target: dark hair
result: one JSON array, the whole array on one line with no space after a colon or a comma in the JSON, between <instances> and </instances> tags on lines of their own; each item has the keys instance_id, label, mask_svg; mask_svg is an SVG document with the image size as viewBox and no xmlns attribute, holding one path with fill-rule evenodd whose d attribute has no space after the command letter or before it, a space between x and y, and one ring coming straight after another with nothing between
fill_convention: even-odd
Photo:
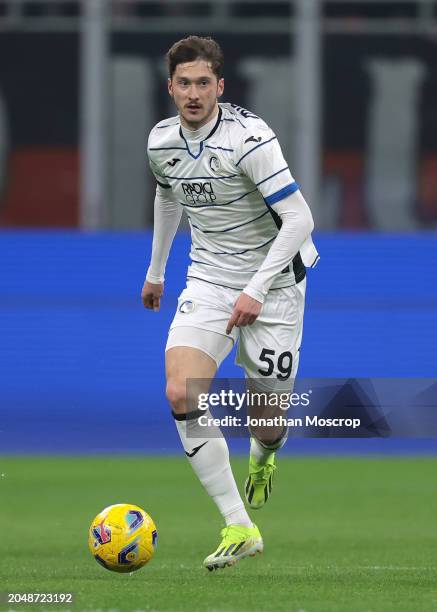
<instances>
[{"instance_id":1,"label":"dark hair","mask_svg":"<svg viewBox=\"0 0 437 612\"><path fill-rule=\"evenodd\" d=\"M194 61L200 59L207 61L210 65L213 72L217 77L217 79L221 79L224 63L224 55L218 43L210 37L189 36L174 43L167 53L166 57L169 69L170 78L172 77L178 64Z\"/></svg>"}]
</instances>

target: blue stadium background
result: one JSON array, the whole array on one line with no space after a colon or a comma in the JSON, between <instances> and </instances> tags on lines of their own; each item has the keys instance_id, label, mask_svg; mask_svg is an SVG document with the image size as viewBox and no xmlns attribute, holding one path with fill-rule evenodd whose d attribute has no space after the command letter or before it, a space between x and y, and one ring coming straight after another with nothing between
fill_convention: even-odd
<instances>
[{"instance_id":1,"label":"blue stadium background","mask_svg":"<svg viewBox=\"0 0 437 612\"><path fill-rule=\"evenodd\" d=\"M140 291L151 248L151 233L107 233L5 231L0 233L0 333L1 337L0 370L0 453L46 453L179 452L179 443L164 395L164 349L168 326L173 315L177 296L184 285L189 243L188 234L177 234L167 270L165 298L159 315L142 309ZM434 234L385 235L368 233L340 233L315 236L322 258L317 268L310 271L300 377L436 377L437 317L437 242ZM434 440L306 440L289 442L287 452L316 453L429 453L437 450ZM221 376L242 376L230 357L220 370ZM240 440L231 442L238 451L248 444Z\"/></svg>"}]
</instances>

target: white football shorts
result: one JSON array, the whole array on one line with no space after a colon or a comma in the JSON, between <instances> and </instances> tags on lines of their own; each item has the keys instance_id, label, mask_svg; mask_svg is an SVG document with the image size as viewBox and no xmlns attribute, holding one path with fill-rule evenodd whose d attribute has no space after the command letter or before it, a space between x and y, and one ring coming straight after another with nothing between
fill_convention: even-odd
<instances>
[{"instance_id":1,"label":"white football shorts","mask_svg":"<svg viewBox=\"0 0 437 612\"><path fill-rule=\"evenodd\" d=\"M186 287L179 297L177 310L170 328L166 350L178 346L187 346L201 350L213 358L218 367L233 348L234 343L238 342L236 363L244 368L246 377L260 382L269 380L282 389L288 389L296 375L299 362L299 353L302 337L306 282L306 278L296 285L285 288L271 290L267 295L260 314L252 326L234 327L230 335L226 335L226 328L233 311L233 306L242 291L213 284L202 280L189 278Z\"/></svg>"}]
</instances>

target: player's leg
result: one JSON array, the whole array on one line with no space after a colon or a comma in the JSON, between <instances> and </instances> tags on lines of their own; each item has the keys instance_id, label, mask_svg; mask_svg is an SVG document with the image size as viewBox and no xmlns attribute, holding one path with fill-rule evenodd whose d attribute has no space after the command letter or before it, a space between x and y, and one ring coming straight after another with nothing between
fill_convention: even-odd
<instances>
[{"instance_id":1,"label":"player's leg","mask_svg":"<svg viewBox=\"0 0 437 612\"><path fill-rule=\"evenodd\" d=\"M170 332L169 341L174 345L166 353L167 397L171 405L174 419L186 455L193 469L207 492L216 504L227 525L236 524L248 527L252 526L237 488L230 465L228 447L219 427L204 422L211 416L209 412L197 408L197 397L202 393L208 393L211 381L217 369L217 362L201 349L183 346L175 346L175 342L184 342L187 332L190 336L190 342L198 341L199 347L206 343L204 337L211 336L214 332L179 327ZM215 334L219 343L230 343L229 351L232 347L232 340Z\"/></svg>"},{"instance_id":2,"label":"player's leg","mask_svg":"<svg viewBox=\"0 0 437 612\"><path fill-rule=\"evenodd\" d=\"M258 509L264 506L272 492L274 472L276 468L276 453L283 447L287 440L288 430L287 425L281 424L276 426L250 425L250 440L249 473L245 483L245 495L247 503L254 509ZM268 390L261 391L259 387L255 389L257 393L261 392L269 398L266 406L261 406L257 409L249 411L252 419L274 419L278 417L287 418L283 410L277 406L273 408L269 403L277 393Z\"/></svg>"},{"instance_id":3,"label":"player's leg","mask_svg":"<svg viewBox=\"0 0 437 612\"><path fill-rule=\"evenodd\" d=\"M171 405L178 432L187 457L193 469L207 492L216 504L226 523L226 527L222 530L220 543L216 550L204 559L204 565L210 570L232 565L241 558L262 551L262 540L258 529L251 522L237 488L230 464L227 444L219 428L213 425L206 426L200 422L211 415L197 407L197 398L202 393L208 393L210 384L223 355L228 353L232 347L232 342L229 338L213 332L187 327L179 327L171 330L166 354L167 396ZM177 345L184 342L197 345L202 348L185 347Z\"/></svg>"},{"instance_id":4,"label":"player's leg","mask_svg":"<svg viewBox=\"0 0 437 612\"><path fill-rule=\"evenodd\" d=\"M239 292L220 287L191 278L178 300L178 308L170 329L166 350L167 392L173 411L177 428L188 459L206 490L215 502L226 523L226 527L222 532L222 541L218 548L203 561L208 570L232 564L238 559L262 550L262 540L258 530L250 521L237 488L230 465L228 447L219 428L212 425L207 429L199 420L204 413L199 414L197 400L199 393L207 393L212 379L221 363L230 351L238 336L238 329L233 330L231 337L225 334L226 325L231 315L235 300Z\"/></svg>"},{"instance_id":5,"label":"player's leg","mask_svg":"<svg viewBox=\"0 0 437 612\"><path fill-rule=\"evenodd\" d=\"M295 286L269 293L260 316L254 324L241 330L238 357L238 363L244 367L249 381L249 387L258 392L264 391L264 396L288 394L292 392L294 380L297 373L302 336L306 281L305 279ZM288 431L287 427L280 423L274 426L252 425L251 430L251 437L249 467L249 475L245 484L246 500L252 508L261 508L271 495L276 452L286 443ZM253 406L250 410L250 416L256 420L260 418L286 417L282 402L267 401L265 405Z\"/></svg>"}]
</instances>

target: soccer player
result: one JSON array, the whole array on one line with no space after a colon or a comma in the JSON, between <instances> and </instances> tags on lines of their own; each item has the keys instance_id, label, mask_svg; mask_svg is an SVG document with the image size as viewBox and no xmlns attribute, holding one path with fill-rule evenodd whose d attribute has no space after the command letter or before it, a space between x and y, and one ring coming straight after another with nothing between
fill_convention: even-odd
<instances>
[{"instance_id":1,"label":"soccer player","mask_svg":"<svg viewBox=\"0 0 437 612\"><path fill-rule=\"evenodd\" d=\"M314 265L319 256L311 240L313 225L312 215L285 161L275 134L258 116L234 104L217 102L224 90L222 51L214 39L190 36L173 44L167 54L169 70L168 91L178 109L178 115L160 122L151 130L148 143L149 162L157 181L154 209L155 217L151 260L142 291L144 307L158 311L164 288L164 272L170 248L184 209L189 219L192 241L186 287L179 298L176 314L170 327L166 351L167 395L182 445L194 471L209 495L215 502L226 524L219 547L204 560L204 566L210 570L231 565L242 558L263 551L263 542L259 530L251 521L239 493L231 469L227 444L218 428L205 430L198 420L205 412L194 409L187 392L187 378L200 380L195 392L206 391L221 363L238 341L237 362L244 368L246 379L279 382L291 386L297 370L302 331L306 277L305 266ZM252 428L251 433L249 472L245 487L246 502L254 509L261 508L270 496L276 451L286 442L287 429L281 426L276 428Z\"/></svg>"}]
</instances>

